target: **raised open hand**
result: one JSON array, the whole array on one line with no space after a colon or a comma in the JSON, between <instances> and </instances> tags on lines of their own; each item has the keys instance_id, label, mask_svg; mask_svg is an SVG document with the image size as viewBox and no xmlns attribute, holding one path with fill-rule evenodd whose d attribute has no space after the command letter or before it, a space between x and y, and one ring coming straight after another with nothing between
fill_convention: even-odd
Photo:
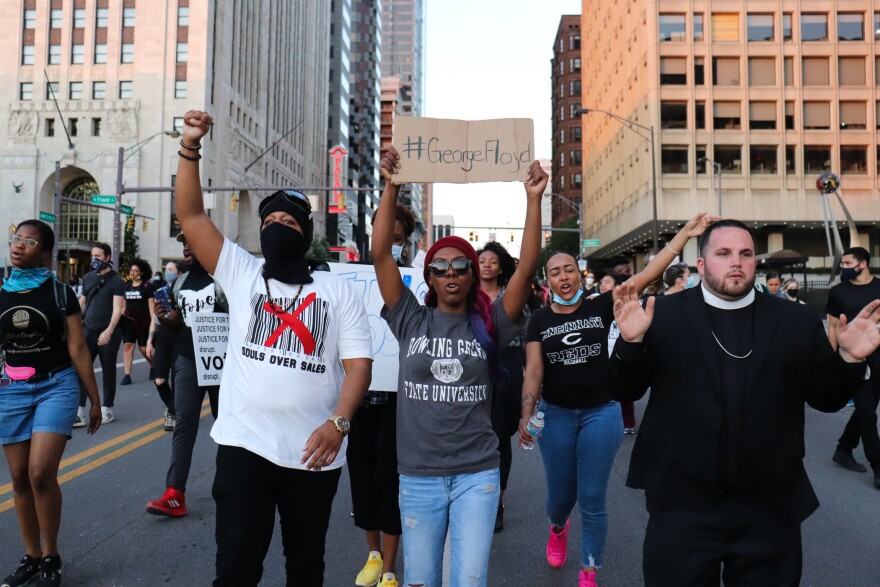
<instances>
[{"instance_id":1,"label":"raised open hand","mask_svg":"<svg viewBox=\"0 0 880 587\"><path fill-rule=\"evenodd\" d=\"M713 223L721 218L718 216L712 216L705 212L702 212L690 219L686 224L684 228L685 233L689 238L698 237Z\"/></svg>"},{"instance_id":2,"label":"raised open hand","mask_svg":"<svg viewBox=\"0 0 880 587\"><path fill-rule=\"evenodd\" d=\"M875 300L866 306L862 310L851 323L847 323L846 315L841 315L838 320L836 331L838 345L842 356L847 360L847 355L857 361L861 361L873 353L880 345L880 300Z\"/></svg>"},{"instance_id":3,"label":"raised open hand","mask_svg":"<svg viewBox=\"0 0 880 587\"><path fill-rule=\"evenodd\" d=\"M639 301L637 290L633 284L628 281L614 289L612 294L614 302L613 308L615 320L619 329L621 337L628 342L641 342L652 322L655 297L650 297L644 309Z\"/></svg>"},{"instance_id":4,"label":"raised open hand","mask_svg":"<svg viewBox=\"0 0 880 587\"><path fill-rule=\"evenodd\" d=\"M184 127L182 132L184 144L191 145L198 145L203 137L208 134L213 123L212 117L206 112L195 110L190 110L184 116Z\"/></svg>"},{"instance_id":5,"label":"raised open hand","mask_svg":"<svg viewBox=\"0 0 880 587\"><path fill-rule=\"evenodd\" d=\"M528 196L533 196L542 197L548 183L549 175L542 169L539 161L535 160L529 165L527 178L524 183Z\"/></svg>"}]
</instances>

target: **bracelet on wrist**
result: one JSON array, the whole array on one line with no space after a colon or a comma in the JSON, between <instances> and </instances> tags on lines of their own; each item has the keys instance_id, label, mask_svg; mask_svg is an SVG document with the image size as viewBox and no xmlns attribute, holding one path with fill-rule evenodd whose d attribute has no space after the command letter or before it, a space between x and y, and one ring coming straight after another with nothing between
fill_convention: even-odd
<instances>
[{"instance_id":1,"label":"bracelet on wrist","mask_svg":"<svg viewBox=\"0 0 880 587\"><path fill-rule=\"evenodd\" d=\"M676 256L680 256L681 253L672 248L670 244L668 242L665 246Z\"/></svg>"},{"instance_id":2,"label":"bracelet on wrist","mask_svg":"<svg viewBox=\"0 0 880 587\"><path fill-rule=\"evenodd\" d=\"M195 145L188 145L184 143L183 139L181 139L180 144L181 147L185 149L193 151L197 151L201 149L203 147L202 146L199 142Z\"/></svg>"},{"instance_id":3,"label":"bracelet on wrist","mask_svg":"<svg viewBox=\"0 0 880 587\"><path fill-rule=\"evenodd\" d=\"M199 154L198 154L194 156L190 156L185 154L181 151L178 151L178 155L182 158L191 161L197 161L201 159L203 157Z\"/></svg>"}]
</instances>

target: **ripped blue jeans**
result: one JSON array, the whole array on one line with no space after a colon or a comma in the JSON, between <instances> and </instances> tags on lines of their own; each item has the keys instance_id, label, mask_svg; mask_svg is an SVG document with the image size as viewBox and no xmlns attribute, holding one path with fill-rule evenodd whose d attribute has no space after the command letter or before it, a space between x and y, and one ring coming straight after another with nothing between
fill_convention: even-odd
<instances>
[{"instance_id":1,"label":"ripped blue jeans","mask_svg":"<svg viewBox=\"0 0 880 587\"><path fill-rule=\"evenodd\" d=\"M405 579L402 586L417 585L428 587L441 587L444 546L448 529L451 549L451 585L466 587L486 587L490 551L500 493L500 470L496 468L488 471L444 477L415 477L401 474L399 500L403 534Z\"/></svg>"}]
</instances>

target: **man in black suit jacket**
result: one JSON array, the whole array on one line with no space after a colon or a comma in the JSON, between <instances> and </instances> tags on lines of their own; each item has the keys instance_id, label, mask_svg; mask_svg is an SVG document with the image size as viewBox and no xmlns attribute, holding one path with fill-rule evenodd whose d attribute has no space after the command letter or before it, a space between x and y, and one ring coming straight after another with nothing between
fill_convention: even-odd
<instances>
[{"instance_id":1,"label":"man in black suit jacket","mask_svg":"<svg viewBox=\"0 0 880 587\"><path fill-rule=\"evenodd\" d=\"M838 353L833 352L818 317L805 306L754 293L756 261L752 234L743 223L725 219L710 226L701 238L698 265L703 285L668 297L650 299L644 310L627 284L615 289L615 317L621 332L611 362L613 396L619 400L636 400L652 390L632 456L627 486L644 489L650 517L644 544L644 577L648 587L665 585L718 586L723 574L725 585L799 585L802 563L800 525L819 505L804 468L804 403L827 413L842 408L865 376L864 359L880 345L880 300L869 305L852 321L841 320L837 327Z\"/></svg>"}]
</instances>

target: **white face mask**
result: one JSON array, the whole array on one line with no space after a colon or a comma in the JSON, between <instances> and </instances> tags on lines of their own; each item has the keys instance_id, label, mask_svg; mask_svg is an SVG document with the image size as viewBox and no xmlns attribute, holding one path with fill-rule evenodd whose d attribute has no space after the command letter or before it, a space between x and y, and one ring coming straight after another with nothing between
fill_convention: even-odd
<instances>
[{"instance_id":1,"label":"white face mask","mask_svg":"<svg viewBox=\"0 0 880 587\"><path fill-rule=\"evenodd\" d=\"M587 288L589 288L593 286L594 282L594 278L590 277L587 277L585 281Z\"/></svg>"}]
</instances>

